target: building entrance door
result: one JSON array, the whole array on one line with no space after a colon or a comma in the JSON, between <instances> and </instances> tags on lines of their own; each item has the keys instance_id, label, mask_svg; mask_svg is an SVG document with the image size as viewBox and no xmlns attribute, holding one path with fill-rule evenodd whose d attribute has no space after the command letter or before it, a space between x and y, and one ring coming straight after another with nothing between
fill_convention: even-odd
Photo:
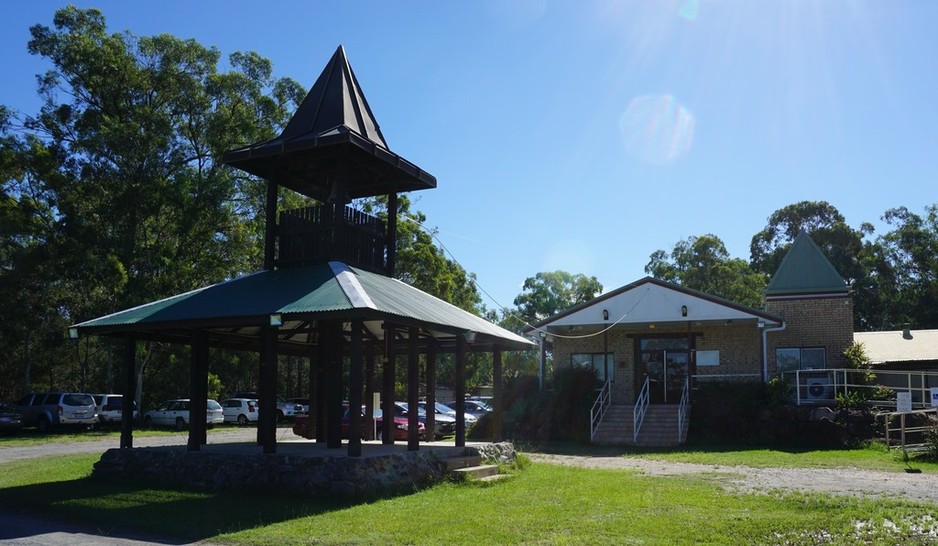
<instances>
[{"instance_id":1,"label":"building entrance door","mask_svg":"<svg viewBox=\"0 0 938 546\"><path fill-rule=\"evenodd\" d=\"M666 338L642 338L639 345L640 357L639 375L637 387L643 384L645 375L649 380L649 403L666 404L675 404L679 403L685 381L689 374L689 348L688 339L684 337L670 337Z\"/></svg>"}]
</instances>

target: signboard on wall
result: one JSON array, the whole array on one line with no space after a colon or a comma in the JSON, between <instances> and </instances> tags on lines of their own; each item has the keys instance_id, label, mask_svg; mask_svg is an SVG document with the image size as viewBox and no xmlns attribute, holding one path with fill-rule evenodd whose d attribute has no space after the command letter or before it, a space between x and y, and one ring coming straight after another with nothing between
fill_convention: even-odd
<instances>
[{"instance_id":1,"label":"signboard on wall","mask_svg":"<svg viewBox=\"0 0 938 546\"><path fill-rule=\"evenodd\" d=\"M897 402L897 412L902 413L908 413L912 412L912 401L911 392L898 392L896 400Z\"/></svg>"},{"instance_id":2,"label":"signboard on wall","mask_svg":"<svg viewBox=\"0 0 938 546\"><path fill-rule=\"evenodd\" d=\"M931 406L934 407L938 407L938 387L931 387L930 390L930 394Z\"/></svg>"},{"instance_id":3,"label":"signboard on wall","mask_svg":"<svg viewBox=\"0 0 938 546\"><path fill-rule=\"evenodd\" d=\"M720 361L719 356L720 350L696 350L696 362L697 366L718 366Z\"/></svg>"}]
</instances>

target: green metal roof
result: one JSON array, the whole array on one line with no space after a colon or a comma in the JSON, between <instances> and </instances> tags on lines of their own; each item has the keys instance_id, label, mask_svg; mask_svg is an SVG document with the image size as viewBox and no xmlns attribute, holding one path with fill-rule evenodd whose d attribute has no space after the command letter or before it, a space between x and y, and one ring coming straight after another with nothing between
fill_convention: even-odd
<instances>
[{"instance_id":1,"label":"green metal roof","mask_svg":"<svg viewBox=\"0 0 938 546\"><path fill-rule=\"evenodd\" d=\"M849 289L846 283L818 246L813 241L806 232L801 232L795 239L771 280L765 291L766 296L827 293L847 293Z\"/></svg>"},{"instance_id":2,"label":"green metal roof","mask_svg":"<svg viewBox=\"0 0 938 546\"><path fill-rule=\"evenodd\" d=\"M203 328L243 337L256 335L260 327L269 323L270 315L280 314L283 322L281 338L298 340L302 337L290 335L291 328L304 331L302 339L306 339L307 323L320 319L362 318L371 321L369 328L376 337L383 338L380 322L386 320L399 325L416 325L438 338L471 331L484 336L486 343L524 349L532 345L528 340L398 280L348 266L339 261L311 266L259 272L84 322L73 326L81 333L96 334L123 333L144 333L154 338L175 339L181 337L180 331L193 328Z\"/></svg>"}]
</instances>

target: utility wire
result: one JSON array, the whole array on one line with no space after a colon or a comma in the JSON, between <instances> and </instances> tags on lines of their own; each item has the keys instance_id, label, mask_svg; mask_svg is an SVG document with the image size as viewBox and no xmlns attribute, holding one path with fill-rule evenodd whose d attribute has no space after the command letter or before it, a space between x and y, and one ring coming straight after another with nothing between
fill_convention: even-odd
<instances>
[{"instance_id":1,"label":"utility wire","mask_svg":"<svg viewBox=\"0 0 938 546\"><path fill-rule=\"evenodd\" d=\"M469 275L470 282L485 295L506 315L516 319L533 332L542 332L551 336L564 339L583 339L597 336L605 333L628 317L631 313L645 297L650 290L646 288L642 295L628 311L608 326L594 333L575 335L566 335L555 333L550 333L546 330L535 326L529 323L522 317L503 305L479 284L477 280ZM459 266L468 271L451 252L437 235L435 230L428 227L412 216L405 214L399 214L402 218L413 223L422 229L436 241L447 255Z\"/></svg>"}]
</instances>

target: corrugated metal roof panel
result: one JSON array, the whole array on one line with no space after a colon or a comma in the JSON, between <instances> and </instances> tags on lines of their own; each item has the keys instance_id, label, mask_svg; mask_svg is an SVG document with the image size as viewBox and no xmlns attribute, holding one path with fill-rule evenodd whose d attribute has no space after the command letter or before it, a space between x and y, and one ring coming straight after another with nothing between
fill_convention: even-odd
<instances>
[{"instance_id":1,"label":"corrugated metal roof panel","mask_svg":"<svg viewBox=\"0 0 938 546\"><path fill-rule=\"evenodd\" d=\"M872 363L879 364L891 362L938 361L938 330L909 330L907 337L903 331L867 332L854 332L854 341L863 343L866 354Z\"/></svg>"}]
</instances>

